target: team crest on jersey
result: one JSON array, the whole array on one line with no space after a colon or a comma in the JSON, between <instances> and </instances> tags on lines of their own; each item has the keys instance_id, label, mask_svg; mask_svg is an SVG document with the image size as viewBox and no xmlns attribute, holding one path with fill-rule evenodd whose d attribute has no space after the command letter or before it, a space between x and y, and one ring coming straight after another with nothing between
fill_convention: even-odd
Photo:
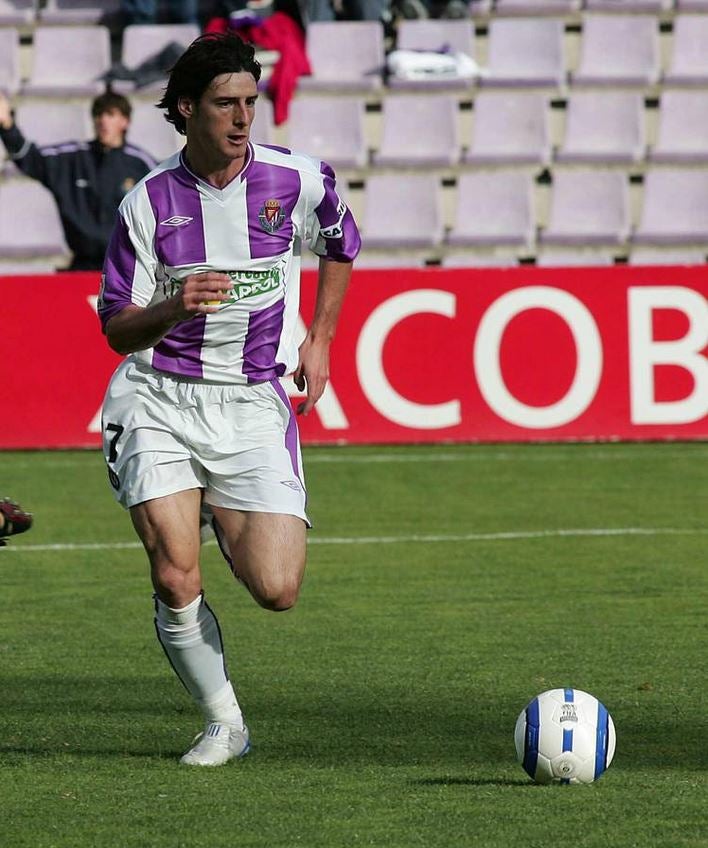
<instances>
[{"instance_id":1,"label":"team crest on jersey","mask_svg":"<svg viewBox=\"0 0 708 848\"><path fill-rule=\"evenodd\" d=\"M267 199L261 208L258 215L261 226L267 233L274 233L281 227L284 222L285 218L280 202L276 199Z\"/></svg>"}]
</instances>

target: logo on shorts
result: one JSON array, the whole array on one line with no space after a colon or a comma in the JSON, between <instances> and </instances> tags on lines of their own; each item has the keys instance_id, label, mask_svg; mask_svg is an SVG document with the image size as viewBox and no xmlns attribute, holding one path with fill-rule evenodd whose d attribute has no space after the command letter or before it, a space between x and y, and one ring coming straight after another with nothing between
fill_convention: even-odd
<instances>
[{"instance_id":1,"label":"logo on shorts","mask_svg":"<svg viewBox=\"0 0 708 848\"><path fill-rule=\"evenodd\" d=\"M109 480L113 488L117 491L120 489L120 480L114 469L108 468L108 474Z\"/></svg>"},{"instance_id":2,"label":"logo on shorts","mask_svg":"<svg viewBox=\"0 0 708 848\"><path fill-rule=\"evenodd\" d=\"M280 202L276 199L267 199L259 211L258 217L262 228L269 233L274 233L281 227L284 222L285 218Z\"/></svg>"},{"instance_id":3,"label":"logo on shorts","mask_svg":"<svg viewBox=\"0 0 708 848\"><path fill-rule=\"evenodd\" d=\"M297 492L301 492L302 488L298 480L281 480L281 484L288 487Z\"/></svg>"}]
</instances>

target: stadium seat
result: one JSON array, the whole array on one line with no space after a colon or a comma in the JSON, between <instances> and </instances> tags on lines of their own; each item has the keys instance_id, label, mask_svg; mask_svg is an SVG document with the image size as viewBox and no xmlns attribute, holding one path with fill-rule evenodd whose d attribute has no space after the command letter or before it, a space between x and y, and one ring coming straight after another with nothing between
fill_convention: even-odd
<instances>
[{"instance_id":1,"label":"stadium seat","mask_svg":"<svg viewBox=\"0 0 708 848\"><path fill-rule=\"evenodd\" d=\"M587 14L583 19L579 67L572 77L573 84L584 85L613 85L642 86L655 84L660 78L660 55L658 22L656 17L645 15L605 15Z\"/></svg>"},{"instance_id":2,"label":"stadium seat","mask_svg":"<svg viewBox=\"0 0 708 848\"><path fill-rule=\"evenodd\" d=\"M519 261L515 255L494 255L471 253L463 253L455 252L442 257L441 266L448 268L505 268L516 267Z\"/></svg>"},{"instance_id":3,"label":"stadium seat","mask_svg":"<svg viewBox=\"0 0 708 848\"><path fill-rule=\"evenodd\" d=\"M185 48L201 33L197 24L135 24L126 26L123 32L121 59L123 66L129 70L133 70L146 61L156 56L171 43L177 43ZM117 91L128 93L136 89L136 84L130 80L116 79L111 86ZM164 78L140 86L140 91L159 91L165 86L167 73L165 71Z\"/></svg>"},{"instance_id":4,"label":"stadium seat","mask_svg":"<svg viewBox=\"0 0 708 848\"><path fill-rule=\"evenodd\" d=\"M364 195L364 211L361 222L363 248L398 248L431 247L441 243L443 235L443 223L442 206L438 181L434 175L417 173L412 175L374 174L367 178Z\"/></svg>"},{"instance_id":5,"label":"stadium seat","mask_svg":"<svg viewBox=\"0 0 708 848\"><path fill-rule=\"evenodd\" d=\"M539 93L510 91L512 92L481 92L475 99L473 115L474 123L471 140L464 158L465 162L477 165L494 164L509 165L513 164L546 165L550 162L552 155L547 97Z\"/></svg>"},{"instance_id":6,"label":"stadium seat","mask_svg":"<svg viewBox=\"0 0 708 848\"><path fill-rule=\"evenodd\" d=\"M7 260L0 259L0 276L39 275L53 274L56 270L53 264L46 262Z\"/></svg>"},{"instance_id":7,"label":"stadium seat","mask_svg":"<svg viewBox=\"0 0 708 848\"><path fill-rule=\"evenodd\" d=\"M536 18L492 18L489 28L487 74L479 79L482 86L561 86L566 80L564 49L564 33L562 21L556 19Z\"/></svg>"},{"instance_id":8,"label":"stadium seat","mask_svg":"<svg viewBox=\"0 0 708 848\"><path fill-rule=\"evenodd\" d=\"M629 187L626 175L618 172L590 168L554 171L548 226L541 232L540 239L543 244L570 245L583 245L622 244L628 239L630 228L629 201Z\"/></svg>"},{"instance_id":9,"label":"stadium seat","mask_svg":"<svg viewBox=\"0 0 708 848\"><path fill-rule=\"evenodd\" d=\"M708 0L676 0L676 12L704 12L708 11Z\"/></svg>"},{"instance_id":10,"label":"stadium seat","mask_svg":"<svg viewBox=\"0 0 708 848\"><path fill-rule=\"evenodd\" d=\"M66 243L57 207L54 198L46 188L36 181L24 180L0 183L0 259L16 259L24 257L35 260L43 257L54 256L67 258L71 255Z\"/></svg>"},{"instance_id":11,"label":"stadium seat","mask_svg":"<svg viewBox=\"0 0 708 848\"><path fill-rule=\"evenodd\" d=\"M15 27L31 25L36 21L36 10L37 4L36 0L0 0L0 26L5 27Z\"/></svg>"},{"instance_id":12,"label":"stadium seat","mask_svg":"<svg viewBox=\"0 0 708 848\"><path fill-rule=\"evenodd\" d=\"M571 92L568 102L565 138L555 157L558 162L590 163L636 163L642 161L645 151L644 102L640 93L616 91L599 92L595 91Z\"/></svg>"},{"instance_id":13,"label":"stadium seat","mask_svg":"<svg viewBox=\"0 0 708 848\"><path fill-rule=\"evenodd\" d=\"M39 11L39 19L42 24L72 25L77 24L94 24L103 23L109 17L117 16L121 10L121 0L47 0L46 5Z\"/></svg>"},{"instance_id":14,"label":"stadium seat","mask_svg":"<svg viewBox=\"0 0 708 848\"><path fill-rule=\"evenodd\" d=\"M312 76L299 76L298 87L303 91L316 90L372 91L381 89L383 72L385 64L383 26L380 21L338 21L332 22L314 21L307 26L306 47L312 70Z\"/></svg>"},{"instance_id":15,"label":"stadium seat","mask_svg":"<svg viewBox=\"0 0 708 848\"><path fill-rule=\"evenodd\" d=\"M20 44L18 30L12 27L0 28L0 90L8 96L14 95L20 87Z\"/></svg>"},{"instance_id":16,"label":"stadium seat","mask_svg":"<svg viewBox=\"0 0 708 848\"><path fill-rule=\"evenodd\" d=\"M334 168L357 168L366 165L368 155L364 135L364 103L361 98L347 96L324 95L316 97L297 97L291 103L288 127L289 146L294 150L303 152L326 161Z\"/></svg>"},{"instance_id":17,"label":"stadium seat","mask_svg":"<svg viewBox=\"0 0 708 848\"><path fill-rule=\"evenodd\" d=\"M97 95L105 90L105 82L101 79L110 66L110 43L109 30L102 25L65 27L39 26L34 31L33 63L30 80L20 88L23 95L64 96Z\"/></svg>"},{"instance_id":18,"label":"stadium seat","mask_svg":"<svg viewBox=\"0 0 708 848\"><path fill-rule=\"evenodd\" d=\"M519 15L523 14L534 15L563 15L579 11L582 6L582 0L496 0L495 15Z\"/></svg>"},{"instance_id":19,"label":"stadium seat","mask_svg":"<svg viewBox=\"0 0 708 848\"><path fill-rule=\"evenodd\" d=\"M425 259L420 256L411 255L408 251L398 252L388 249L381 252L362 250L355 260L356 269L397 268L403 268L407 269L416 268L421 268L425 266Z\"/></svg>"},{"instance_id":20,"label":"stadium seat","mask_svg":"<svg viewBox=\"0 0 708 848\"><path fill-rule=\"evenodd\" d=\"M708 85L708 17L700 14L683 14L674 17L673 46L669 67L664 76L664 84L675 85Z\"/></svg>"},{"instance_id":21,"label":"stadium seat","mask_svg":"<svg viewBox=\"0 0 708 848\"><path fill-rule=\"evenodd\" d=\"M474 25L470 19L403 19L398 23L396 42L396 48L401 50L424 51L439 53L461 53L475 59ZM467 89L473 82L475 78L455 78L445 79L435 78L419 80L401 78L392 74L387 81L390 88L411 89L420 88L440 90Z\"/></svg>"},{"instance_id":22,"label":"stadium seat","mask_svg":"<svg viewBox=\"0 0 708 848\"><path fill-rule=\"evenodd\" d=\"M693 168L657 168L648 170L645 176L643 201L640 221L633 238L635 244L673 245L708 242L708 170L700 170Z\"/></svg>"},{"instance_id":23,"label":"stadium seat","mask_svg":"<svg viewBox=\"0 0 708 848\"><path fill-rule=\"evenodd\" d=\"M628 12L641 13L657 13L669 11L673 8L674 0L619 0L585 0L585 7L588 11L607 12L617 12L624 13Z\"/></svg>"},{"instance_id":24,"label":"stadium seat","mask_svg":"<svg viewBox=\"0 0 708 848\"><path fill-rule=\"evenodd\" d=\"M140 147L149 153L159 162L167 158L182 148L185 143L185 137L180 135L171 123L166 121L162 112L155 108L154 103L142 101L135 99L132 104L133 108L131 122L127 137L130 142Z\"/></svg>"},{"instance_id":25,"label":"stadium seat","mask_svg":"<svg viewBox=\"0 0 708 848\"><path fill-rule=\"evenodd\" d=\"M61 100L43 101L30 99L20 102L15 111L15 120L25 136L40 147L70 141L88 141L94 137L93 124L87 103Z\"/></svg>"},{"instance_id":26,"label":"stadium seat","mask_svg":"<svg viewBox=\"0 0 708 848\"><path fill-rule=\"evenodd\" d=\"M458 129L458 99L452 95L407 94L388 96L383 101L382 139L379 149L373 155L373 164L380 166L424 167L449 166L457 164L460 158L460 143Z\"/></svg>"},{"instance_id":27,"label":"stadium seat","mask_svg":"<svg viewBox=\"0 0 708 848\"><path fill-rule=\"evenodd\" d=\"M682 250L645 247L637 247L631 250L628 264L641 266L656 265L701 265L706 263L706 251L686 249Z\"/></svg>"},{"instance_id":28,"label":"stadium seat","mask_svg":"<svg viewBox=\"0 0 708 848\"><path fill-rule=\"evenodd\" d=\"M708 163L708 91L682 91L665 89L661 95L657 141L650 154L651 161L670 163Z\"/></svg>"},{"instance_id":29,"label":"stadium seat","mask_svg":"<svg viewBox=\"0 0 708 848\"><path fill-rule=\"evenodd\" d=\"M520 170L500 171L493 172L469 172L461 174L458 180L454 223L446 242L452 246L476 246L481 247L514 246L529 248L533 244L535 233L534 196L532 176Z\"/></svg>"},{"instance_id":30,"label":"stadium seat","mask_svg":"<svg viewBox=\"0 0 708 848\"><path fill-rule=\"evenodd\" d=\"M614 265L614 258L612 254L605 252L578 250L544 250L536 257L536 265L540 267L602 267Z\"/></svg>"},{"instance_id":31,"label":"stadium seat","mask_svg":"<svg viewBox=\"0 0 708 848\"><path fill-rule=\"evenodd\" d=\"M261 94L256 105L254 120L251 127L250 137L253 142L263 144L272 144L274 136L274 109L272 101Z\"/></svg>"}]
</instances>

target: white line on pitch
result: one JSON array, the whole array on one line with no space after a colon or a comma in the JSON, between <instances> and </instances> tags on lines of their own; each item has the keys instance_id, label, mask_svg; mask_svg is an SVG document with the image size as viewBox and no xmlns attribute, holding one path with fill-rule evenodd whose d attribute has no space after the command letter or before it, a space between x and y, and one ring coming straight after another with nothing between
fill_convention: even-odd
<instances>
[{"instance_id":1,"label":"white line on pitch","mask_svg":"<svg viewBox=\"0 0 708 848\"><path fill-rule=\"evenodd\" d=\"M652 528L631 527L627 528L589 528L457 534L408 534L392 536L332 537L311 536L307 542L311 545L347 545L370 544L472 542L528 540L550 538L643 536L687 536L708 534L708 529L698 528ZM143 548L139 541L125 542L67 543L32 545L17 545L0 548L0 556L5 552L10 553L60 551L120 550L130 550ZM206 545L215 545L215 541L207 541Z\"/></svg>"}]
</instances>

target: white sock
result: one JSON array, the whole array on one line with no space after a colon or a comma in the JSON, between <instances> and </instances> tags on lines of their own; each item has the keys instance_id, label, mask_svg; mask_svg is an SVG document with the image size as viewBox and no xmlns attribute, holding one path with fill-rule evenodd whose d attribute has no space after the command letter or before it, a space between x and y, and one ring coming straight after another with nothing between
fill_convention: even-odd
<instances>
[{"instance_id":1,"label":"white sock","mask_svg":"<svg viewBox=\"0 0 708 848\"><path fill-rule=\"evenodd\" d=\"M208 721L217 721L243 727L242 714L226 669L220 630L215 616L201 594L193 602L181 609L170 608L157 598L155 623L158 638L175 672L199 706Z\"/></svg>"}]
</instances>

